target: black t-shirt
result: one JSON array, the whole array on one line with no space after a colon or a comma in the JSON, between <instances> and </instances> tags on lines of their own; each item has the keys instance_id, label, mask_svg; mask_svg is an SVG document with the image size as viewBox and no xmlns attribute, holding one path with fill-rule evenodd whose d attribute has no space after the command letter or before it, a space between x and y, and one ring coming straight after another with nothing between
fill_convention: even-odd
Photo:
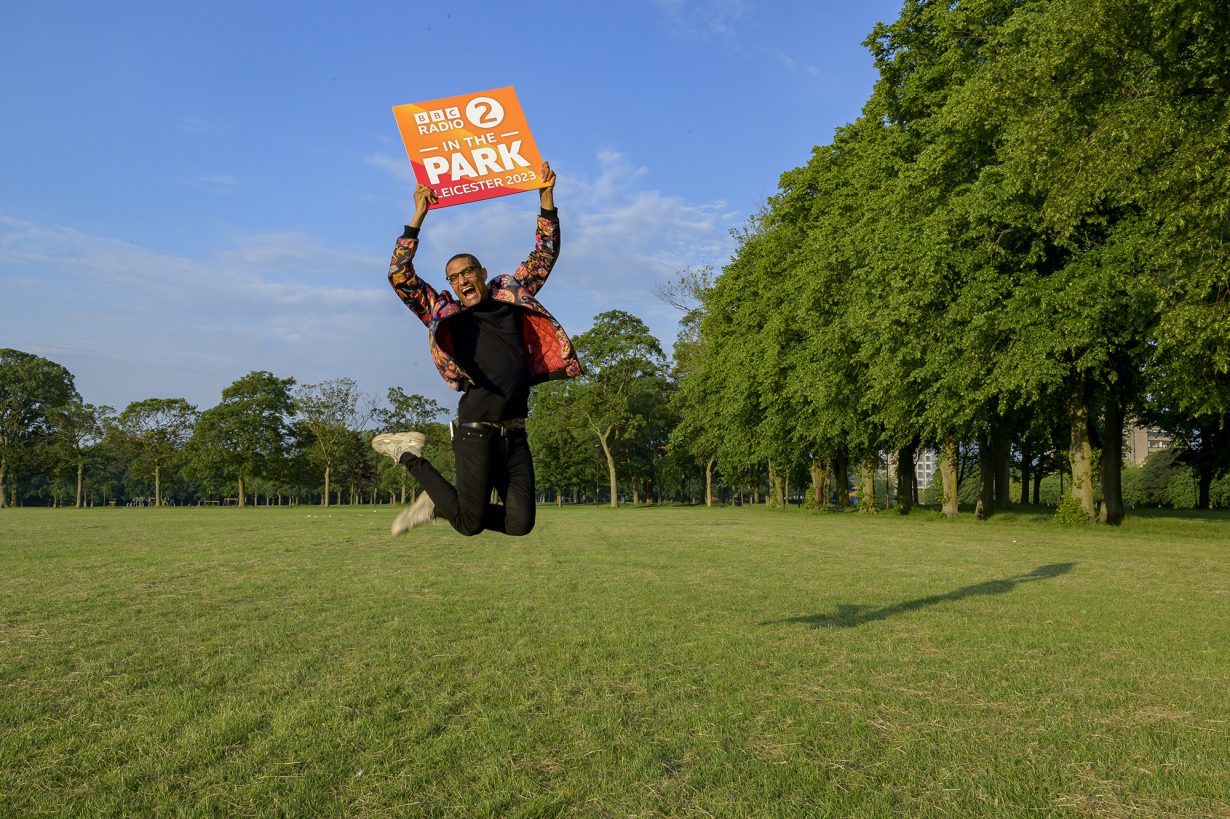
<instances>
[{"instance_id":1,"label":"black t-shirt","mask_svg":"<svg viewBox=\"0 0 1230 819\"><path fill-rule=\"evenodd\" d=\"M505 303L487 299L447 320L451 334L453 354L459 364L475 381L459 401L458 415L461 421L499 421L526 417L528 413L529 375L521 332L521 322L517 309Z\"/></svg>"}]
</instances>

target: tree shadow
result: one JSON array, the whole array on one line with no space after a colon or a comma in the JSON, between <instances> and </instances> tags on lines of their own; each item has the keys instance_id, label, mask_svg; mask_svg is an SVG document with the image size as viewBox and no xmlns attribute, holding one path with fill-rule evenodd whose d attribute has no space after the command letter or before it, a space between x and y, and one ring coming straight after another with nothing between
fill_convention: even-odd
<instances>
[{"instance_id":1,"label":"tree shadow","mask_svg":"<svg viewBox=\"0 0 1230 819\"><path fill-rule=\"evenodd\" d=\"M1059 563L1040 566L1027 573L1004 579L989 581L956 589L947 593L920 598L879 608L867 605L851 604L839 604L836 613L822 613L776 620L764 621L759 625L770 625L788 623L806 624L816 628L850 628L946 602L959 600L974 596L1005 594L1023 583L1052 578L1070 572L1076 563Z\"/></svg>"}]
</instances>

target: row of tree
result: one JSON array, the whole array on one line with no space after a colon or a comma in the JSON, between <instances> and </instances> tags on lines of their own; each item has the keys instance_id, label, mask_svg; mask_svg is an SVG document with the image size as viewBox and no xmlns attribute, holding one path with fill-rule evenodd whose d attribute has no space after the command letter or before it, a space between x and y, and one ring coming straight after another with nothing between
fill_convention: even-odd
<instances>
[{"instance_id":1,"label":"row of tree","mask_svg":"<svg viewBox=\"0 0 1230 819\"><path fill-rule=\"evenodd\" d=\"M1131 421L1168 430L1197 474L1198 505L1209 507L1214 480L1230 465L1230 6L1220 0L907 0L897 21L878 26L868 40L880 77L860 117L781 179L780 190L741 235L737 256L717 277L691 270L669 292L692 299L678 358L680 387L674 442L730 477L766 464L778 498L782 473L807 463L816 499L845 495L845 473L859 473L863 499L875 496L874 465L885 450L907 464L923 446L940 450L944 512L956 516L961 453L976 453L976 515L1010 502L1014 459L1022 486L1060 460L1071 470L1061 511L1075 518L1117 523L1124 514L1122 476L1124 428ZM896 493L905 506L916 496L912 470L902 469Z\"/></svg>"},{"instance_id":2,"label":"row of tree","mask_svg":"<svg viewBox=\"0 0 1230 819\"><path fill-rule=\"evenodd\" d=\"M404 502L413 484L405 470L376 455L369 446L372 435L382 430L423 429L429 433L432 460L448 475L453 467L446 429L438 420L445 413L435 401L391 387L382 406L358 390L354 380L343 378L305 386L262 370L247 374L223 390L218 404L201 412L184 398L150 398L133 402L121 411L83 401L67 368L40 356L11 349L0 350L0 507L25 501L73 504L135 502L233 502L240 506L263 496L267 502L296 502L307 497L328 506L332 499L384 496Z\"/></svg>"},{"instance_id":3,"label":"row of tree","mask_svg":"<svg viewBox=\"0 0 1230 819\"><path fill-rule=\"evenodd\" d=\"M263 371L249 373L225 388L217 405L200 412L184 398L151 398L133 402L122 411L82 402L70 373L56 362L15 350L0 350L0 498L4 505L27 503L77 504L249 503L350 502L405 502L417 487L407 471L372 451L369 440L378 432L417 429L428 433L427 456L450 478L454 470L447 426L438 420L445 413L437 402L394 386L381 403L360 392L347 377L305 386ZM850 471L834 470L830 480L808 459L758 460L748 440L727 440L691 425L714 409L690 405L680 365L699 356L697 310L684 323L673 367L642 320L620 310L597 315L594 326L575 339L587 368L583 378L543 385L534 392L528 424L540 497L595 502L714 501L845 506L856 497L861 510L892 502L907 510L917 499L913 490L889 487L891 456L876 457L855 493L850 493ZM1152 456L1144 468L1125 472L1126 500L1133 505L1196 506L1196 495L1179 447ZM1064 453L1056 448L1035 459L1014 448L1012 479L1020 484L1022 501L1055 505L1064 489ZM959 501L974 504L980 490L977 447L960 446L954 459ZM1214 487L1215 505L1230 505L1229 475ZM730 445L719 460L708 447L716 440ZM727 459L726 451L751 452L746 461ZM941 498L933 486L921 498L931 504ZM802 487L810 481L812 494L804 501ZM676 302L681 289L662 293Z\"/></svg>"},{"instance_id":4,"label":"row of tree","mask_svg":"<svg viewBox=\"0 0 1230 819\"><path fill-rule=\"evenodd\" d=\"M447 426L438 420L446 413L436 401L393 387L381 403L362 393L348 377L303 386L265 371L250 372L224 389L218 404L202 411L183 398L147 398L119 410L82 401L71 373L60 364L30 353L0 349L0 506L22 503L85 504L231 502L241 506L260 497L272 503L358 499L403 501L417 487L407 471L371 451L370 440L378 432L415 429L428 432L428 457L449 478L454 470ZM639 318L617 310L597 316L594 327L575 339L588 367L584 379L541 386L534 395L529 431L536 456L538 481L544 495L618 503L621 493L631 500L698 495L686 451L667 447L677 416L673 380L660 344Z\"/></svg>"},{"instance_id":5,"label":"row of tree","mask_svg":"<svg viewBox=\"0 0 1230 819\"><path fill-rule=\"evenodd\" d=\"M258 495L278 503L349 498L404 500L417 487L408 472L370 450L371 437L381 432L415 429L428 432L428 457L448 477L454 468L444 410L433 400L393 387L381 403L364 394L347 377L304 386L266 371L251 372L224 389L218 404L202 411L183 398L147 398L119 410L82 401L71 374L64 366L28 352L0 349L0 506L22 502L84 505L90 503L234 502L242 506ZM673 376L660 344L640 319L620 310L597 315L594 326L574 339L587 367L584 378L539 386L533 398L528 428L543 496L618 503L620 499L699 498L697 474L686 448L667 446L678 417Z\"/></svg>"}]
</instances>

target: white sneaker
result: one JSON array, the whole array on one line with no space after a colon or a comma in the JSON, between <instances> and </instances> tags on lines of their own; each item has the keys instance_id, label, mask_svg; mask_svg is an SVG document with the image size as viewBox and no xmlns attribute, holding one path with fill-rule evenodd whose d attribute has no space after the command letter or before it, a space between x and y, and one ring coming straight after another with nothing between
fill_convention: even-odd
<instances>
[{"instance_id":1,"label":"white sneaker","mask_svg":"<svg viewBox=\"0 0 1230 819\"><path fill-rule=\"evenodd\" d=\"M404 432L377 435L372 439L371 446L378 452L389 457L398 462L403 454L408 452L421 458L426 441L426 436L419 432Z\"/></svg>"},{"instance_id":2,"label":"white sneaker","mask_svg":"<svg viewBox=\"0 0 1230 819\"><path fill-rule=\"evenodd\" d=\"M414 502L400 513L391 526L391 534L395 536L408 531L413 528L426 523L435 521L435 504L424 490Z\"/></svg>"}]
</instances>

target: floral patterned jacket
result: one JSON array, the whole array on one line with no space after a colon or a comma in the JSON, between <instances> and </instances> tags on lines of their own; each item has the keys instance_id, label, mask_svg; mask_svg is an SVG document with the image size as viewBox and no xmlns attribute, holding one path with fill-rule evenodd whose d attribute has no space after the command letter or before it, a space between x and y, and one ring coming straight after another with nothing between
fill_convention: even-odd
<instances>
[{"instance_id":1,"label":"floral patterned jacket","mask_svg":"<svg viewBox=\"0 0 1230 819\"><path fill-rule=\"evenodd\" d=\"M545 381L579 376L582 371L569 337L558 322L536 299L535 295L544 284L557 258L560 241L559 221L553 214L538 216L534 249L513 275L501 275L488 282L489 297L520 308L522 336L532 385ZM474 381L454 359L449 319L466 309L448 292L441 293L418 277L412 264L418 244L418 231L409 227L396 243L388 272L389 282L402 300L428 328L430 353L443 379L454 390L463 391Z\"/></svg>"}]
</instances>

